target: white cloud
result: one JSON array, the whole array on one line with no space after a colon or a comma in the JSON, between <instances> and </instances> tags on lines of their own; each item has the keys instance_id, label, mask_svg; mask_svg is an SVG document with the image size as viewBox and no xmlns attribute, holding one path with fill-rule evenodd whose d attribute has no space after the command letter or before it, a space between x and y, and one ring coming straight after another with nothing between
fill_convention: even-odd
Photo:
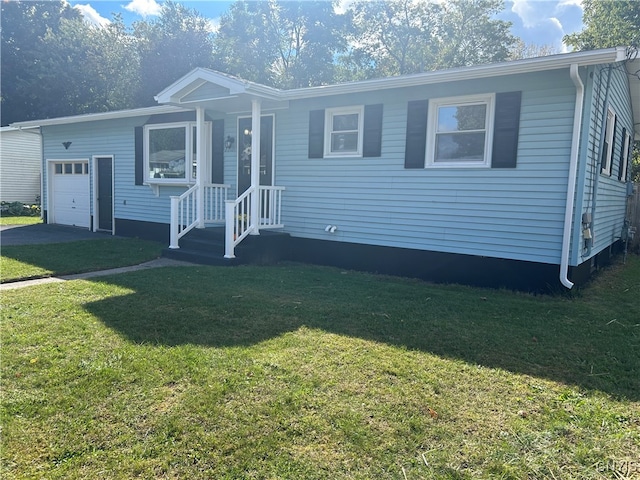
<instances>
[{"instance_id":1,"label":"white cloud","mask_svg":"<svg viewBox=\"0 0 640 480\"><path fill-rule=\"evenodd\" d=\"M511 10L519 16L522 21L525 28L531 28L539 24L542 18L542 13L538 5L534 6L530 0L513 0L513 5Z\"/></svg>"},{"instance_id":2,"label":"white cloud","mask_svg":"<svg viewBox=\"0 0 640 480\"><path fill-rule=\"evenodd\" d=\"M133 0L123 8L127 10L145 17L148 16L156 16L160 14L162 6L155 0Z\"/></svg>"},{"instance_id":3,"label":"white cloud","mask_svg":"<svg viewBox=\"0 0 640 480\"><path fill-rule=\"evenodd\" d=\"M576 6L583 10L583 0L561 0L558 2L557 9L559 9L571 6Z\"/></svg>"},{"instance_id":4,"label":"white cloud","mask_svg":"<svg viewBox=\"0 0 640 480\"><path fill-rule=\"evenodd\" d=\"M550 23L558 28L558 30L564 34L564 29L562 24L559 19L555 18L556 17L551 17L549 20Z\"/></svg>"},{"instance_id":5,"label":"white cloud","mask_svg":"<svg viewBox=\"0 0 640 480\"><path fill-rule=\"evenodd\" d=\"M84 5L80 4L76 4L73 8L79 10L85 20L94 25L100 27L104 27L112 22L108 19L103 17L89 4Z\"/></svg>"}]
</instances>

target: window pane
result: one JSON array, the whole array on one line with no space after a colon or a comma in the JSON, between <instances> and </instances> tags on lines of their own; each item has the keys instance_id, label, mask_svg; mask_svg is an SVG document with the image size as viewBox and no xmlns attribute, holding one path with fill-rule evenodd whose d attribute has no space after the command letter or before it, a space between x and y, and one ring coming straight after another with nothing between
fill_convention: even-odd
<instances>
[{"instance_id":1,"label":"window pane","mask_svg":"<svg viewBox=\"0 0 640 480\"><path fill-rule=\"evenodd\" d=\"M62 174L63 170L63 168L62 164L58 164L60 163L56 164L55 165L55 174Z\"/></svg>"},{"instance_id":2,"label":"window pane","mask_svg":"<svg viewBox=\"0 0 640 480\"><path fill-rule=\"evenodd\" d=\"M333 133L331 136L331 152L357 152L358 142L358 132L352 133Z\"/></svg>"},{"instance_id":3,"label":"window pane","mask_svg":"<svg viewBox=\"0 0 640 480\"><path fill-rule=\"evenodd\" d=\"M65 163L64 166L64 173L67 174L72 174L72 172L73 164L69 163Z\"/></svg>"},{"instance_id":4,"label":"window pane","mask_svg":"<svg viewBox=\"0 0 640 480\"><path fill-rule=\"evenodd\" d=\"M333 115L333 131L349 131L358 130L358 115L356 112L355 114Z\"/></svg>"},{"instance_id":5,"label":"window pane","mask_svg":"<svg viewBox=\"0 0 640 480\"><path fill-rule=\"evenodd\" d=\"M477 133L462 133L440 134L436 135L436 143L435 162L446 161L446 162L457 161L484 161L485 132L479 132Z\"/></svg>"},{"instance_id":6,"label":"window pane","mask_svg":"<svg viewBox=\"0 0 640 480\"><path fill-rule=\"evenodd\" d=\"M185 127L177 127L173 128L155 129L149 131L149 178L185 178L186 134Z\"/></svg>"},{"instance_id":7,"label":"window pane","mask_svg":"<svg viewBox=\"0 0 640 480\"><path fill-rule=\"evenodd\" d=\"M438 108L438 132L452 132L468 130L481 130L485 129L486 110L486 104L481 104L477 105L449 106Z\"/></svg>"},{"instance_id":8,"label":"window pane","mask_svg":"<svg viewBox=\"0 0 640 480\"><path fill-rule=\"evenodd\" d=\"M77 163L75 164L74 165L74 173L77 174L83 174L83 164L81 163Z\"/></svg>"}]
</instances>

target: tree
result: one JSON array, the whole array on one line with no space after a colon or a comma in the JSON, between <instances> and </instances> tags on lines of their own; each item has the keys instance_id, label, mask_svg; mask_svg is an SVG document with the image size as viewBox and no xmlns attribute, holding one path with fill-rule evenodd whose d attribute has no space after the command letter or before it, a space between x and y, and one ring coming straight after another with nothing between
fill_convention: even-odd
<instances>
[{"instance_id":1,"label":"tree","mask_svg":"<svg viewBox=\"0 0 640 480\"><path fill-rule=\"evenodd\" d=\"M589 50L621 46L629 46L640 47L640 1L634 0L583 0L583 21L585 28L580 32L564 36L563 40L566 44L573 47L577 50Z\"/></svg>"},{"instance_id":2,"label":"tree","mask_svg":"<svg viewBox=\"0 0 640 480\"><path fill-rule=\"evenodd\" d=\"M2 4L2 124L8 124L17 121L61 116L126 108L132 107L137 84L139 65L134 39L128 34L121 17L116 16L109 25L99 28L84 22L82 16L65 2L44 1L40 2L6 2Z\"/></svg>"},{"instance_id":3,"label":"tree","mask_svg":"<svg viewBox=\"0 0 640 480\"><path fill-rule=\"evenodd\" d=\"M539 57L557 54L560 53L556 47L552 45L540 45L531 43L527 44L521 39L517 39L510 51L509 58L511 60L515 60Z\"/></svg>"},{"instance_id":4,"label":"tree","mask_svg":"<svg viewBox=\"0 0 640 480\"><path fill-rule=\"evenodd\" d=\"M51 46L44 38L48 35L56 35L67 21L80 21L80 13L64 1L12 1L2 2L0 19L1 25L1 47L2 45L0 87L2 107L2 118L1 123L5 125L16 121L42 118L53 113L48 104L58 100L54 95L56 84L59 80L48 75L46 71L46 59L52 55Z\"/></svg>"},{"instance_id":5,"label":"tree","mask_svg":"<svg viewBox=\"0 0 640 480\"><path fill-rule=\"evenodd\" d=\"M509 33L510 23L492 18L502 7L502 0L450 0L446 2L417 2L410 0L387 0L383 1L360 1L353 6L353 29L349 37L351 47L347 58L341 60L346 70L361 76L389 76L506 60L516 39Z\"/></svg>"},{"instance_id":6,"label":"tree","mask_svg":"<svg viewBox=\"0 0 640 480\"><path fill-rule=\"evenodd\" d=\"M207 20L198 13L179 4L168 1L163 4L159 18L153 22L142 21L134 23L134 35L137 41L140 63L140 86L136 102L138 106L155 105L154 96L165 88L196 67L211 67L213 62L213 36L212 29Z\"/></svg>"},{"instance_id":7,"label":"tree","mask_svg":"<svg viewBox=\"0 0 640 480\"><path fill-rule=\"evenodd\" d=\"M332 82L334 78L334 58L344 47L344 24L341 16L335 13L332 2L322 1L282 1L270 0L257 2L239 1L233 4L228 12L222 16L219 30L214 43L216 55L215 69L257 82L281 88L291 88L320 85Z\"/></svg>"},{"instance_id":8,"label":"tree","mask_svg":"<svg viewBox=\"0 0 640 480\"><path fill-rule=\"evenodd\" d=\"M504 61L508 59L510 50L516 42L516 38L510 33L512 23L492 18L503 9L503 0L451 0L441 4L440 27L442 46L437 65L432 69L466 66Z\"/></svg>"}]
</instances>

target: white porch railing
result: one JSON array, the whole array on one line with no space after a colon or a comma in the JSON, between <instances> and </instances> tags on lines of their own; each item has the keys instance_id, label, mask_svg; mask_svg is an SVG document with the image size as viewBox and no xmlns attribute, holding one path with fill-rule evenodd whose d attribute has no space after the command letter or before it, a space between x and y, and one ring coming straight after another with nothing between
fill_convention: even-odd
<instances>
[{"instance_id":1,"label":"white porch railing","mask_svg":"<svg viewBox=\"0 0 640 480\"><path fill-rule=\"evenodd\" d=\"M191 230L198 225L199 221L198 208L198 185L194 185L181 195L171 197L171 212L170 243L169 248L175 249L179 248L179 239L185 235ZM208 223L219 222L224 222L224 204L226 200L229 185L215 184L211 184L204 187L204 221Z\"/></svg>"},{"instance_id":2,"label":"white porch railing","mask_svg":"<svg viewBox=\"0 0 640 480\"><path fill-rule=\"evenodd\" d=\"M235 200L230 200L226 202L225 258L235 258L234 250L237 245L252 232L254 228L251 224L250 219L251 203L255 194L255 188L251 187ZM260 218L258 224L258 229L277 228L285 227L281 219L282 192L286 187L274 186L260 186L258 191L259 199L259 206Z\"/></svg>"},{"instance_id":3,"label":"white porch railing","mask_svg":"<svg viewBox=\"0 0 640 480\"><path fill-rule=\"evenodd\" d=\"M282 193L285 189L285 187L279 186L259 186L260 200L260 204L259 208L260 216L260 229L279 228L284 228L281 218Z\"/></svg>"}]
</instances>

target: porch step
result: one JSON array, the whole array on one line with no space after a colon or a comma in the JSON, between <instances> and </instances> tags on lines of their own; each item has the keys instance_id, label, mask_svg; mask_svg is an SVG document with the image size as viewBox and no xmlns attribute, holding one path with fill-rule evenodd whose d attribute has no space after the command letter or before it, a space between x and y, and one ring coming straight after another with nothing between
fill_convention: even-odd
<instances>
[{"instance_id":1,"label":"porch step","mask_svg":"<svg viewBox=\"0 0 640 480\"><path fill-rule=\"evenodd\" d=\"M268 264L275 263L283 259L287 251L289 235L281 231L269 230L262 230L258 236L249 236L235 248L235 259L224 258L225 244L225 227L214 227L202 229L193 229L179 241L180 249L173 249L165 248L161 254L165 257L207 265L222 266L232 266L244 264Z\"/></svg>"}]
</instances>

